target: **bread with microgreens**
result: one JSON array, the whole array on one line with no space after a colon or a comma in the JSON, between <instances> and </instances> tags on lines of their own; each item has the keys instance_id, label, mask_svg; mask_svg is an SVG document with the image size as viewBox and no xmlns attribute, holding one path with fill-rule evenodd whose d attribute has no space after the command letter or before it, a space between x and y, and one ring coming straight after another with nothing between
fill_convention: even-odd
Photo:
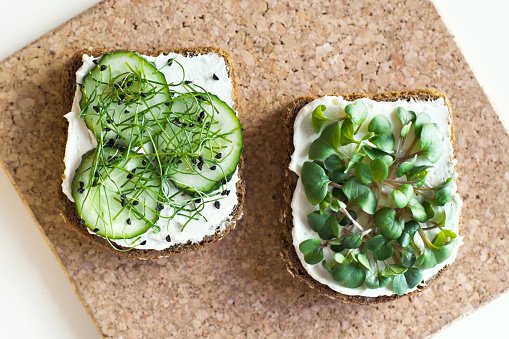
<instances>
[{"instance_id":1,"label":"bread with microgreens","mask_svg":"<svg viewBox=\"0 0 509 339\"><path fill-rule=\"evenodd\" d=\"M124 51L101 49L83 50L75 53L65 67L62 77L63 90L62 101L61 152L63 181L58 194L63 216L69 226L82 236L113 252L124 256L149 259L188 252L218 241L231 231L242 216L245 197L242 151L243 145L241 127L237 117L239 99L234 64L231 56L224 50L214 47L145 51Z\"/></svg>"},{"instance_id":2,"label":"bread with microgreens","mask_svg":"<svg viewBox=\"0 0 509 339\"><path fill-rule=\"evenodd\" d=\"M323 295L334 299L361 304L371 304L385 302L422 291L443 274L454 260L462 239L459 235L461 200L457 191L453 148L454 140L450 102L444 94L429 89L410 91L328 96L320 98L312 96L300 97L290 104L282 115L282 199L280 219L281 235L280 253L289 272Z\"/></svg>"}]
</instances>

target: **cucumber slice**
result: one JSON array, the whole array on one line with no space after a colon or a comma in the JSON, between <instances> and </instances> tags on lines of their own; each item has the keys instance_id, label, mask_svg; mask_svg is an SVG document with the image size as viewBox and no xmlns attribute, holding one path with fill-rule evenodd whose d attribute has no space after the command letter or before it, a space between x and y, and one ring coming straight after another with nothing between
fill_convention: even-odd
<instances>
[{"instance_id":1,"label":"cucumber slice","mask_svg":"<svg viewBox=\"0 0 509 339\"><path fill-rule=\"evenodd\" d=\"M110 239L131 239L149 230L158 220L161 206L158 201L158 195L161 185L161 181L154 171L150 170L147 159L135 153L120 153L118 149L105 147L98 152L96 148L85 154L73 180L72 195L75 200L78 214L81 219L80 224L85 224L89 229L97 234Z\"/></svg>"},{"instance_id":2,"label":"cucumber slice","mask_svg":"<svg viewBox=\"0 0 509 339\"><path fill-rule=\"evenodd\" d=\"M92 130L98 139L102 132L102 143L120 138L116 143L132 148L148 142L150 138L149 134L161 132L160 124L157 120L166 108L164 104L170 100L172 96L169 91L164 75L155 68L153 64L134 53L126 51L117 51L104 55L95 67L84 77L82 89L82 98L80 102L83 117L88 128Z\"/></svg>"},{"instance_id":3,"label":"cucumber slice","mask_svg":"<svg viewBox=\"0 0 509 339\"><path fill-rule=\"evenodd\" d=\"M230 180L238 164L243 147L242 132L240 123L234 111L216 96L208 93L189 93L174 99L170 106L171 113L167 115L167 126L155 140L156 149L164 156L161 157L167 177L177 186L184 189L188 192L201 192L206 193L219 188L222 180Z\"/></svg>"}]
</instances>

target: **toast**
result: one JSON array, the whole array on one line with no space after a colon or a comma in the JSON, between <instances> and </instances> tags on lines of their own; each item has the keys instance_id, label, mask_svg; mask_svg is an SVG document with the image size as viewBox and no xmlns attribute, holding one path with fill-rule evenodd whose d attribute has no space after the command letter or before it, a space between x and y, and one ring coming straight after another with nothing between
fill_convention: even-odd
<instances>
[{"instance_id":1,"label":"toast","mask_svg":"<svg viewBox=\"0 0 509 339\"><path fill-rule=\"evenodd\" d=\"M218 241L234 229L238 220L242 217L246 191L243 175L244 162L241 155L237 167L237 174L239 179L236 184L237 204L233 207L227 220L223 220L222 230L217 224L214 234L206 236L200 241L175 244L161 250L133 248L127 251L125 247L117 246L122 252L114 248L107 239L91 233L87 227L82 224L74 202L70 201L59 186L58 199L61 205L61 214L69 226L82 236L113 252L128 257L148 259L180 254L199 249L207 245ZM83 63L83 54L98 57L114 50L99 49L82 50L75 53L66 65L62 75L62 94L61 111L62 115L71 111L76 89L76 73ZM193 57L206 54L216 54L225 60L228 76L232 84L233 110L238 112L239 102L234 63L230 54L223 50L215 47L204 47L202 48L184 48L149 51L135 51L141 54L155 57L161 54L175 53L188 57ZM64 171L64 161L69 125L67 120L63 118L60 130L61 140L60 148L61 170Z\"/></svg>"},{"instance_id":2,"label":"toast","mask_svg":"<svg viewBox=\"0 0 509 339\"><path fill-rule=\"evenodd\" d=\"M292 276L296 276L313 289L317 290L321 294L333 299L338 299L344 302L362 304L374 304L391 301L403 297L397 294L374 296L368 296L344 294L332 289L331 287L316 280L305 269L297 253L292 236L292 231L294 224L291 204L294 192L296 188L299 176L288 168L295 149L294 144L294 124L299 111L307 104L318 98L314 96L306 96L298 98L288 105L282 116L282 195L280 216L279 220L281 229L280 254L286 265L287 269ZM414 99L420 101L430 101L442 98L447 106L451 128L451 142L454 146L453 130L450 104L445 95L433 90L426 89L422 90L395 92L387 92L376 94L358 94L340 95L344 100L349 101L365 98L378 102L389 102ZM416 289L402 296L407 296L421 291L428 287L448 269L449 265L446 265L435 274L417 285Z\"/></svg>"}]
</instances>

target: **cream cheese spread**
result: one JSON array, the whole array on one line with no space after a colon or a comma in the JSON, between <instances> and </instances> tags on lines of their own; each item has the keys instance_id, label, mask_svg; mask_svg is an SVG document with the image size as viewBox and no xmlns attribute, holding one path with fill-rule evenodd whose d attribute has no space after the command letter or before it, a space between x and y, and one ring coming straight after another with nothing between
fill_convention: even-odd
<instances>
[{"instance_id":1,"label":"cream cheese spread","mask_svg":"<svg viewBox=\"0 0 509 339\"><path fill-rule=\"evenodd\" d=\"M229 195L222 196L220 202L222 208L218 209L211 203L206 203L199 219L190 221L182 231L183 225L188 221L188 217L179 215L169 219L174 209L164 208L157 223L160 228L159 233L154 233L152 229L143 234L134 244L129 240L110 240L117 244L127 247L131 247L136 244L138 249L149 249L162 250L174 245L199 242L208 236L212 236L217 232L222 232L231 219L230 214L238 202L236 185L239 180L237 170L231 179L226 185L226 190L230 191ZM183 69L185 70L185 79L217 96L232 108L238 114L233 95L233 80L229 78L227 65L222 57L213 53L194 56L186 56L179 54L171 53L169 54L162 54L156 57L141 55L147 60L153 63L165 76L167 83L180 83L184 76ZM77 86L71 112L64 116L69 122L68 136L64 161L65 167L62 190L70 200L74 201L71 194L72 180L84 154L98 145L91 131L87 127L83 119L78 117L80 111L81 89ZM96 66L93 61L100 58L84 55L83 64L76 74L76 81L81 84L85 75ZM170 194L177 191L173 184L167 183ZM172 65L164 67L170 58L174 58ZM186 91L181 85L174 89L180 91ZM167 241L169 234L171 241Z\"/></svg>"},{"instance_id":2,"label":"cream cheese spread","mask_svg":"<svg viewBox=\"0 0 509 339\"><path fill-rule=\"evenodd\" d=\"M429 172L425 183L435 187L443 183L453 174L456 162L453 152L453 146L451 140L451 122L446 103L443 99L431 101L402 100L393 102L378 102L368 99L360 99L365 103L368 109L368 117L357 134L361 137L367 134L368 122L375 116L381 114L387 117L391 123L394 136L397 141L402 125L396 114L396 109L401 106L418 114L425 111L430 117L432 122L440 125L440 133L444 146L444 152L439 160ZM303 266L312 278L342 294L372 297L396 294L392 289L392 283L382 288L376 289L370 289L364 286L353 289L345 287L335 281L329 273L320 265L310 265L305 262L303 253L299 249L299 244L308 239L321 239L309 226L307 220L307 215L318 208L310 204L306 197L302 181L298 180L291 204L292 209L294 226L292 231L293 243L299 258ZM311 124L312 113L317 106L324 105L328 108L322 113L328 118L344 116L344 107L352 102L344 100L342 97L326 96L313 101L302 108L296 118L294 126L294 151L289 169L300 176L302 165L305 161L309 161L308 154L310 145L318 136L314 131ZM459 226L462 201L457 191L456 179L451 185L451 191L456 192L449 203L444 207L437 207L435 211L439 212L446 208L450 209L450 213L447 217L448 221L446 227L457 233ZM423 270L423 278L425 282L455 260L459 248L462 243L462 237L458 236L455 240L455 247L451 256L444 262L430 269ZM324 249L324 258L330 263L334 253L328 247ZM414 133L412 129L403 148L410 146ZM439 232L435 229L425 232L429 238L433 238ZM422 241L417 233L414 239L418 247L423 247ZM418 159L415 165L426 164L427 160ZM419 285L413 289L406 292L409 293L423 285Z\"/></svg>"}]
</instances>

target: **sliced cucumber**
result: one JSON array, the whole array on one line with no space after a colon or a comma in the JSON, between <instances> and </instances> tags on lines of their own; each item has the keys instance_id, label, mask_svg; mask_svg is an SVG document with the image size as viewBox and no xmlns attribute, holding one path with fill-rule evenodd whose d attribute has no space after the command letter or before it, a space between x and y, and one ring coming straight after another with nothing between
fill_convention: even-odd
<instances>
[{"instance_id":1,"label":"sliced cucumber","mask_svg":"<svg viewBox=\"0 0 509 339\"><path fill-rule=\"evenodd\" d=\"M117 51L104 55L95 67L83 78L82 97L80 104L86 124L94 133L99 140L102 133L103 143L120 138L116 143L133 148L149 141L151 134L161 131L158 119L166 108L165 103L171 99L164 75L155 68L153 64L134 53L126 51Z\"/></svg>"},{"instance_id":2,"label":"sliced cucumber","mask_svg":"<svg viewBox=\"0 0 509 339\"><path fill-rule=\"evenodd\" d=\"M80 224L85 224L89 229L97 234L110 239L131 239L149 230L158 221L160 208L158 196L161 184L161 180L150 167L146 158L135 153L120 153L118 149L105 147L98 151L94 149L84 155L80 166L76 172L73 182L72 195L75 200L78 213L81 219ZM126 159L121 157L128 155Z\"/></svg>"},{"instance_id":3,"label":"sliced cucumber","mask_svg":"<svg viewBox=\"0 0 509 339\"><path fill-rule=\"evenodd\" d=\"M242 132L240 123L234 111L216 96L209 93L189 93L174 99L169 107L171 112L166 115L167 126L158 136L155 140L156 147L163 156L163 161L168 178L177 186L191 192L201 192L206 193L220 187L221 181L230 179L238 164L243 147Z\"/></svg>"}]
</instances>

